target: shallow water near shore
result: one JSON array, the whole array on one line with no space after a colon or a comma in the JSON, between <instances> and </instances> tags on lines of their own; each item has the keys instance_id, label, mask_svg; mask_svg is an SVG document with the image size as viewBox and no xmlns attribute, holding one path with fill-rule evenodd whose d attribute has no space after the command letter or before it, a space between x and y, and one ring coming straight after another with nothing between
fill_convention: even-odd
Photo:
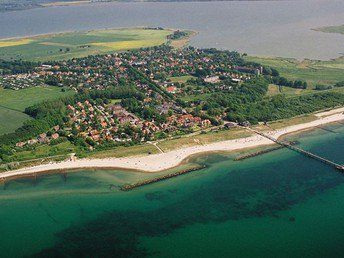
<instances>
[{"instance_id":1,"label":"shallow water near shore","mask_svg":"<svg viewBox=\"0 0 344 258\"><path fill-rule=\"evenodd\" d=\"M193 163L208 165L206 169L147 186L128 192L119 191L118 186L152 177L151 174L115 171L84 171L68 173L66 180L61 174L43 175L36 178L18 179L5 184L0 192L0 229L2 233L0 244L1 257L51 257L55 255L78 257L84 256L93 257L242 257L340 257L344 249L341 244L344 240L344 218L344 175L333 168L286 149L282 149L242 161L233 161L234 154L222 155L211 155L196 158ZM344 126L338 123L325 127L333 132L319 129L287 137L300 142L298 146L344 165Z\"/></svg>"}]
</instances>

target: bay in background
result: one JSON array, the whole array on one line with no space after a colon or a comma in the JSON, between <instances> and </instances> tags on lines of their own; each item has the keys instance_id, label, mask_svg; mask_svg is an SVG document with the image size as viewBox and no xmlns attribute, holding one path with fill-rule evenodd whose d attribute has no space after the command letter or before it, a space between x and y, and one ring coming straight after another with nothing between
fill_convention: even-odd
<instances>
[{"instance_id":1,"label":"bay in background","mask_svg":"<svg viewBox=\"0 0 344 258\"><path fill-rule=\"evenodd\" d=\"M51 7L1 13L0 18L0 38L4 38L42 34L65 31L74 31L111 28L141 26L191 29L200 33L191 40L191 45L198 47L235 50L253 55L260 55L317 59L328 59L337 57L344 54L344 35L317 32L310 29L324 26L344 24L344 0L301 0L299 1L234 1L212 2L181 2L159 3L155 2L117 3L116 2L69 6Z\"/></svg>"}]
</instances>

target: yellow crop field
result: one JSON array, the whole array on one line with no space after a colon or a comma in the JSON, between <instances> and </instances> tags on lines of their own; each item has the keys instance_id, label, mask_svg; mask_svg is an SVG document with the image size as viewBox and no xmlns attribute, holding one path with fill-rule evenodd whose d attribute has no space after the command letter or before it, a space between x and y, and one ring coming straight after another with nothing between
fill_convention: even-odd
<instances>
[{"instance_id":1,"label":"yellow crop field","mask_svg":"<svg viewBox=\"0 0 344 258\"><path fill-rule=\"evenodd\" d=\"M5 40L0 41L0 59L8 60L13 59L18 59L34 61L67 60L67 59L83 57L90 55L102 54L133 49L151 47L161 45L168 42L167 36L174 32L172 30L140 28L122 28L118 29L112 29L88 31L59 33L35 36L28 38Z\"/></svg>"},{"instance_id":2,"label":"yellow crop field","mask_svg":"<svg viewBox=\"0 0 344 258\"><path fill-rule=\"evenodd\" d=\"M91 45L98 46L109 48L109 50L119 50L130 49L141 48L150 47L163 44L166 41L163 39L149 39L145 40L141 40L127 41L107 42L104 42L94 43Z\"/></svg>"},{"instance_id":3,"label":"yellow crop field","mask_svg":"<svg viewBox=\"0 0 344 258\"><path fill-rule=\"evenodd\" d=\"M20 39L18 40L12 40L0 41L0 48L3 47L10 47L14 46L25 45L33 42L35 40L29 39Z\"/></svg>"}]
</instances>

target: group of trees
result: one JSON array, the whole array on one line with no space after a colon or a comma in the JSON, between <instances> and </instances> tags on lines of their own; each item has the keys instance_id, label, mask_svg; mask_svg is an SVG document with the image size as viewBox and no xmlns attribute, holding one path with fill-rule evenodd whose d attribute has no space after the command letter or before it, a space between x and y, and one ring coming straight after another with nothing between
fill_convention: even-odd
<instances>
[{"instance_id":1,"label":"group of trees","mask_svg":"<svg viewBox=\"0 0 344 258\"><path fill-rule=\"evenodd\" d=\"M234 121L238 120L238 117L241 117L242 110L252 103L263 99L267 92L268 88L268 81L262 77L257 78L245 82L242 86L231 92L218 92L214 93L208 98L203 102L202 109L207 112L208 115L213 116L221 116L225 111L228 115L227 119ZM251 120L249 119L245 117L245 120Z\"/></svg>"},{"instance_id":2,"label":"group of trees","mask_svg":"<svg viewBox=\"0 0 344 258\"><path fill-rule=\"evenodd\" d=\"M338 87L344 87L344 81L341 81L337 83L333 86Z\"/></svg>"},{"instance_id":3,"label":"group of trees","mask_svg":"<svg viewBox=\"0 0 344 258\"><path fill-rule=\"evenodd\" d=\"M0 74L16 74L27 73L33 71L34 68L40 65L40 63L36 62L27 61L17 60L9 61L0 59Z\"/></svg>"},{"instance_id":4,"label":"group of trees","mask_svg":"<svg viewBox=\"0 0 344 258\"><path fill-rule=\"evenodd\" d=\"M243 121L247 120L252 123L256 123L259 121L270 121L288 118L295 116L314 112L318 110L339 106L344 104L344 94L333 92L327 92L325 93L321 93L290 98L286 97L283 95L278 95L270 98L266 98L260 101L248 104L241 107L239 112L228 112L227 119L234 121Z\"/></svg>"},{"instance_id":5,"label":"group of trees","mask_svg":"<svg viewBox=\"0 0 344 258\"><path fill-rule=\"evenodd\" d=\"M158 124L160 124L166 122L166 119L167 115L161 114L154 108L150 106L142 107L142 105L136 98L130 97L131 98L122 99L121 104L124 107L130 112L131 112L146 120L153 120Z\"/></svg>"},{"instance_id":6,"label":"group of trees","mask_svg":"<svg viewBox=\"0 0 344 258\"><path fill-rule=\"evenodd\" d=\"M307 87L307 82L300 80L294 80L296 81L288 80L287 78L279 76L275 76L270 78L271 83L273 83L280 86L284 86L294 88L302 89L306 89Z\"/></svg>"},{"instance_id":7,"label":"group of trees","mask_svg":"<svg viewBox=\"0 0 344 258\"><path fill-rule=\"evenodd\" d=\"M319 84L315 86L315 90L319 90L319 91L332 89L333 87L334 86L326 85Z\"/></svg>"},{"instance_id":8,"label":"group of trees","mask_svg":"<svg viewBox=\"0 0 344 258\"><path fill-rule=\"evenodd\" d=\"M320 93L300 96L289 98L283 95L279 95L269 98L250 104L242 111L242 115L243 119L250 120L254 122L259 121L270 121L288 118L300 115L314 112L318 110L335 107L344 104L344 94L333 92L326 92Z\"/></svg>"},{"instance_id":9,"label":"group of trees","mask_svg":"<svg viewBox=\"0 0 344 258\"><path fill-rule=\"evenodd\" d=\"M173 34L169 35L167 38L172 40L176 40L181 39L188 36L189 34L188 32L184 31L176 30L178 31L174 31Z\"/></svg>"},{"instance_id":10,"label":"group of trees","mask_svg":"<svg viewBox=\"0 0 344 258\"><path fill-rule=\"evenodd\" d=\"M318 110L339 106L344 104L344 94L336 92L327 92L307 95L294 97L287 97L283 95L279 95L272 97L266 97L269 82L262 77L245 82L241 87L240 87L234 91L226 93L222 92L213 93L203 104L202 109L206 111L209 115L213 116L222 115L225 111L227 120L240 122L249 121L254 124L260 121L270 121L288 118L299 115L314 112Z\"/></svg>"}]
</instances>

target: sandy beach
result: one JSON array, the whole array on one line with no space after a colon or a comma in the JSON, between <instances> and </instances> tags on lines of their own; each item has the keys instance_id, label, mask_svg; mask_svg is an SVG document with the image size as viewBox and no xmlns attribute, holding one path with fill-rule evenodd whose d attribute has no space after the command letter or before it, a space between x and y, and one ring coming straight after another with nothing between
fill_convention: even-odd
<instances>
[{"instance_id":1,"label":"sandy beach","mask_svg":"<svg viewBox=\"0 0 344 258\"><path fill-rule=\"evenodd\" d=\"M13 177L29 175L36 173L41 173L51 171L62 171L74 169L98 168L111 169L111 168L133 170L148 172L157 172L178 166L185 159L193 155L202 153L220 151L232 151L255 147L264 146L274 144L271 140L258 135L249 137L231 140L218 142L200 146L195 146L179 149L164 153L150 155L121 158L93 159L78 159L74 161L65 161L40 165L36 166L23 168L16 170L7 171L0 174L0 179L13 178ZM316 120L311 122L295 125L272 131L265 132L266 134L271 136L276 139L284 135L304 130L312 129L317 126L339 121L344 120L343 108L315 114L319 118Z\"/></svg>"}]
</instances>

